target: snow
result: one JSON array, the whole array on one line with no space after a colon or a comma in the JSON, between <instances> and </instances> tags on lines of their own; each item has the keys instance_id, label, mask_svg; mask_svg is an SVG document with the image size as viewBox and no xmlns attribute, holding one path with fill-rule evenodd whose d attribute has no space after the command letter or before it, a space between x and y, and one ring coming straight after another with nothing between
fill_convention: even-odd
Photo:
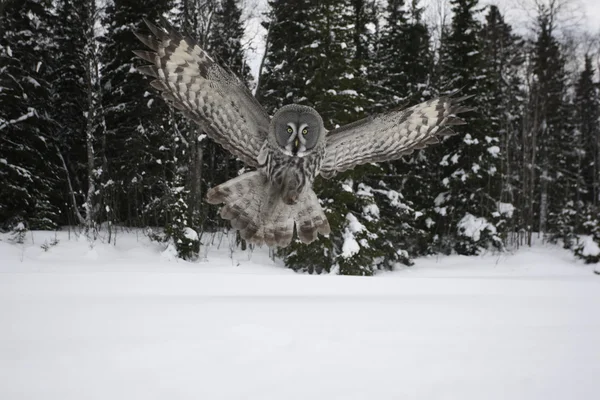
<instances>
[{"instance_id":1,"label":"snow","mask_svg":"<svg viewBox=\"0 0 600 400\"><path fill-rule=\"evenodd\" d=\"M450 197L450 193L448 192L441 192L443 193L439 193L434 200L434 204L439 207L440 206L446 202Z\"/></svg>"},{"instance_id":2,"label":"snow","mask_svg":"<svg viewBox=\"0 0 600 400\"><path fill-rule=\"evenodd\" d=\"M189 227L185 227L183 231L184 237L189 240L191 241L195 241L199 240L199 237L197 232L193 229Z\"/></svg>"},{"instance_id":3,"label":"snow","mask_svg":"<svg viewBox=\"0 0 600 400\"><path fill-rule=\"evenodd\" d=\"M37 80L32 77L26 77L26 80L30 83L35 87L41 87L41 85Z\"/></svg>"},{"instance_id":4,"label":"snow","mask_svg":"<svg viewBox=\"0 0 600 400\"><path fill-rule=\"evenodd\" d=\"M405 205L402 201L403 197L400 193L394 190L391 189L387 191L387 197L390 201L389 204L394 207L401 209L409 209L409 207Z\"/></svg>"},{"instance_id":5,"label":"snow","mask_svg":"<svg viewBox=\"0 0 600 400\"><path fill-rule=\"evenodd\" d=\"M361 224L358 220L353 214L349 213L348 213L346 217L346 218L348 222L348 229L353 233L357 233L361 232L365 230L365 226Z\"/></svg>"},{"instance_id":6,"label":"snow","mask_svg":"<svg viewBox=\"0 0 600 400\"><path fill-rule=\"evenodd\" d=\"M352 185L353 184L351 180L344 182L341 185L342 190L346 191L347 192L353 192Z\"/></svg>"},{"instance_id":7,"label":"snow","mask_svg":"<svg viewBox=\"0 0 600 400\"><path fill-rule=\"evenodd\" d=\"M338 94L343 95L352 96L357 97L358 95L357 91L355 90L349 89L345 89L347 90L343 90Z\"/></svg>"},{"instance_id":8,"label":"snow","mask_svg":"<svg viewBox=\"0 0 600 400\"><path fill-rule=\"evenodd\" d=\"M471 238L475 242L479 241L481 234L484 230L488 230L491 233L496 233L496 227L489 223L485 218L481 217L476 217L470 213L466 213L464 217L460 220L457 226L460 234L463 236Z\"/></svg>"},{"instance_id":9,"label":"snow","mask_svg":"<svg viewBox=\"0 0 600 400\"><path fill-rule=\"evenodd\" d=\"M500 152L500 148L497 146L492 146L487 149L488 153L492 155L494 157L498 157L498 156Z\"/></svg>"},{"instance_id":10,"label":"snow","mask_svg":"<svg viewBox=\"0 0 600 400\"><path fill-rule=\"evenodd\" d=\"M356 217L353 214L349 213L346 215L347 225L343 233L344 242L342 246L342 257L347 258L351 257L359 252L361 247L355 238L355 234L361 232L365 230L365 226L360 223ZM363 242L363 245L367 242Z\"/></svg>"},{"instance_id":11,"label":"snow","mask_svg":"<svg viewBox=\"0 0 600 400\"><path fill-rule=\"evenodd\" d=\"M36 112L34 108L28 107L28 112L15 119L10 120L0 125L0 131L9 125L18 123L23 121L36 115Z\"/></svg>"},{"instance_id":12,"label":"snow","mask_svg":"<svg viewBox=\"0 0 600 400\"><path fill-rule=\"evenodd\" d=\"M474 145L479 143L478 139L473 139L471 135L469 134L465 134L463 140L463 142L467 144L468 145Z\"/></svg>"},{"instance_id":13,"label":"snow","mask_svg":"<svg viewBox=\"0 0 600 400\"><path fill-rule=\"evenodd\" d=\"M587 236L582 239L582 249L581 254L586 257L592 257L600 255L600 248L598 245L591 236Z\"/></svg>"},{"instance_id":14,"label":"snow","mask_svg":"<svg viewBox=\"0 0 600 400\"><path fill-rule=\"evenodd\" d=\"M363 213L366 220L371 221L379 219L380 215L380 211L378 207L374 202L363 207Z\"/></svg>"},{"instance_id":15,"label":"snow","mask_svg":"<svg viewBox=\"0 0 600 400\"><path fill-rule=\"evenodd\" d=\"M497 202L497 207L499 214L505 216L509 218L512 218L515 208L511 203Z\"/></svg>"},{"instance_id":16,"label":"snow","mask_svg":"<svg viewBox=\"0 0 600 400\"><path fill-rule=\"evenodd\" d=\"M432 257L417 259L415 266L371 277L312 276L293 273L270 259L266 248L254 252L230 251L229 238L216 236L203 262L192 263L161 256L165 248L149 241L138 231L117 232L116 245L108 244L105 231L95 243L69 232L28 232L25 245L11 243L9 234L0 234L0 398L13 400L146 399L258 399L262 400L299 399L413 399L510 400L596 399L600 391L600 277L564 249L540 245L501 255ZM59 242L45 251L39 246L55 239Z\"/></svg>"}]
</instances>

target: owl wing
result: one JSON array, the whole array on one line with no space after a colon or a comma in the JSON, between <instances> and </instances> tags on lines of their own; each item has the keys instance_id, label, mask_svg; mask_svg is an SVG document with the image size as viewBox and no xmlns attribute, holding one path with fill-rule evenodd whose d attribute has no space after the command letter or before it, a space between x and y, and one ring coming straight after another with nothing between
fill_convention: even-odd
<instances>
[{"instance_id":1,"label":"owl wing","mask_svg":"<svg viewBox=\"0 0 600 400\"><path fill-rule=\"evenodd\" d=\"M341 127L328 132L325 155L320 174L328 179L338 173L366 163L388 161L398 159L402 156L435 143L439 143L439 137L455 134L449 127L465 124L464 120L455 115L459 113L473 110L459 103L471 96L459 98L448 96L434 99L403 110L396 110L367 118Z\"/></svg>"},{"instance_id":2,"label":"owl wing","mask_svg":"<svg viewBox=\"0 0 600 400\"><path fill-rule=\"evenodd\" d=\"M169 101L189 118L196 122L213 139L249 166L258 166L257 158L268 132L270 117L241 81L230 71L220 66L192 39L181 35L165 21L162 22L163 27L158 27L145 20L153 35L136 33L137 37L153 51L134 51L136 55L152 64L140 67L138 71L158 79L151 82L152 86L161 91L164 98Z\"/></svg>"}]
</instances>

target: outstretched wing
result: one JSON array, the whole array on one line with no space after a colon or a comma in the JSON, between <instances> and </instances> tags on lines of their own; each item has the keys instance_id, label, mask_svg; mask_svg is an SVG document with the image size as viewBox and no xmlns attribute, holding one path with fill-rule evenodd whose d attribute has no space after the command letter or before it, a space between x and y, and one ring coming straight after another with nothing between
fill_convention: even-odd
<instances>
[{"instance_id":1,"label":"outstretched wing","mask_svg":"<svg viewBox=\"0 0 600 400\"><path fill-rule=\"evenodd\" d=\"M340 172L353 168L358 165L373 162L390 161L439 141L438 137L455 134L449 127L466 123L455 114L472 110L467 107L461 106L460 102L469 97L456 98L448 96L434 99L403 110L398 110L366 118L328 132L325 157L320 172L325 178L329 178Z\"/></svg>"},{"instance_id":2,"label":"outstretched wing","mask_svg":"<svg viewBox=\"0 0 600 400\"><path fill-rule=\"evenodd\" d=\"M220 66L192 39L181 35L165 21L162 22L163 27L158 27L145 20L153 35L136 33L137 37L153 51L137 51L133 53L152 64L138 68L140 72L156 78L151 85L161 91L164 98L172 102L175 107L201 126L208 135L249 166L257 166L257 157L266 138L269 125L269 116L240 80L230 71Z\"/></svg>"}]
</instances>

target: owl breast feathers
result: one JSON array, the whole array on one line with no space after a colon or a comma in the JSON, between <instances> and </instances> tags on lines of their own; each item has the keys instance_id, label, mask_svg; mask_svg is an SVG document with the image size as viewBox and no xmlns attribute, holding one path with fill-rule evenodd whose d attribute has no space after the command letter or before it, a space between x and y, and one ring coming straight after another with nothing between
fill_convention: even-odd
<instances>
[{"instance_id":1,"label":"owl breast feathers","mask_svg":"<svg viewBox=\"0 0 600 400\"><path fill-rule=\"evenodd\" d=\"M249 242L284 247L290 244L295 227L300 240L305 243L313 242L319 233L326 235L330 233L329 223L311 186L317 174L327 179L361 164L394 160L439 141L440 137L453 134L450 126L464 124L463 120L455 115L470 110L460 104L466 97L459 98L450 96L436 98L403 110L396 110L366 118L327 132L320 116L313 108L297 105L290 105L282 108L271 118L246 87L232 72L220 65L190 38L181 35L164 20L160 27L145 21L152 34L135 34L152 51L138 51L134 53L151 64L137 68L141 72L155 78L151 83L175 107L196 123L213 139L255 171L248 172L211 189L207 195L207 201L212 204L224 203L220 213Z\"/></svg>"}]
</instances>

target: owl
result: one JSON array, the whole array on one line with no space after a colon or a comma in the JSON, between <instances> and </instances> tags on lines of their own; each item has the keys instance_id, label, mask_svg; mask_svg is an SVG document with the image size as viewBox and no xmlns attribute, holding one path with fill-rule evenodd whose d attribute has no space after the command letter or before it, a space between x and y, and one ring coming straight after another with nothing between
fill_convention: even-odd
<instances>
[{"instance_id":1,"label":"owl","mask_svg":"<svg viewBox=\"0 0 600 400\"><path fill-rule=\"evenodd\" d=\"M230 71L219 64L192 39L181 35L164 20L159 27L145 20L151 34L136 33L137 37L153 51L136 51L135 54L152 64L139 67L140 72L155 78L150 85L162 92L162 96L200 126L202 131L254 170L242 174L209 190L206 199L209 204L223 204L220 213L243 238L252 243L283 247L291 243L295 228L299 239L306 244L317 239L318 234L327 235L331 232L328 220L312 187L315 178L319 175L327 179L361 164L394 160L439 141L441 136L453 134L449 127L465 123L456 114L470 110L459 103L465 99L452 96L436 98L409 108L380 114L328 131L319 113L311 107L293 104L281 107L271 118L242 82Z\"/></svg>"}]
</instances>

